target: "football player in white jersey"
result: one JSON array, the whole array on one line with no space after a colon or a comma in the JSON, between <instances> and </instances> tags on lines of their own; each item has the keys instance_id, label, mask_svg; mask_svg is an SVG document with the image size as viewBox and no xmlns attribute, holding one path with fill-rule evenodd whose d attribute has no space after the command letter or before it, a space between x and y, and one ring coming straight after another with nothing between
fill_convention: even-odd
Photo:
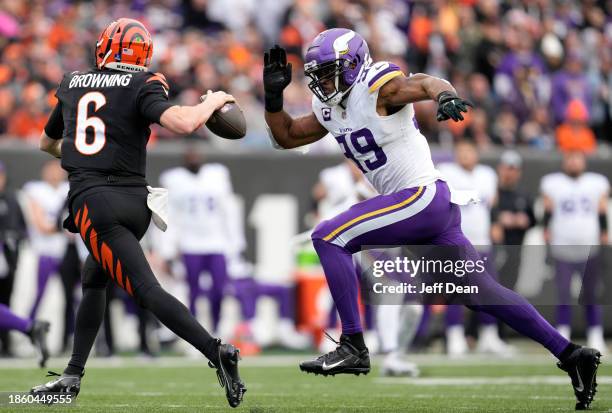
<instances>
[{"instance_id":1,"label":"football player in white jersey","mask_svg":"<svg viewBox=\"0 0 612 413\"><path fill-rule=\"evenodd\" d=\"M163 187L170 188L168 200L169 220L167 239L171 239L182 259L186 272L189 290L189 309L196 316L196 301L205 291L210 303L213 331L217 330L219 322L224 291L228 281L226 255L226 248L232 234L231 221L227 216L228 206L233 195L228 169L220 164L202 164L196 152L190 150L185 157L185 165L167 170L160 175L160 183ZM206 284L202 273L208 273L210 281Z\"/></svg>"},{"instance_id":2,"label":"football player in white jersey","mask_svg":"<svg viewBox=\"0 0 612 413\"><path fill-rule=\"evenodd\" d=\"M586 159L582 152L570 152L564 155L563 164L563 171L550 174L542 178L541 187L545 210L545 241L552 246L550 250L555 263L559 302L557 309L557 328L568 340L571 335L571 283L573 275L577 273L583 278L580 301L584 304L587 324L587 345L603 352L606 351L603 332L601 308L596 303L596 299L600 277L598 273L599 261L599 245L607 244L608 238L607 229L607 208L610 186L608 179L600 174L586 171Z\"/></svg>"},{"instance_id":3,"label":"football player in white jersey","mask_svg":"<svg viewBox=\"0 0 612 413\"><path fill-rule=\"evenodd\" d=\"M56 222L58 216L62 210L67 196L69 187L66 179L66 175L61 166L59 161L53 160L44 164L42 171L42 180L29 182L24 185L23 191L27 200L27 217L30 242L33 250L38 258L37 287L36 294L30 313L30 318L35 318L49 279L51 275L58 272L60 263L67 243L67 239L63 231L58 232Z\"/></svg>"},{"instance_id":4,"label":"football player in white jersey","mask_svg":"<svg viewBox=\"0 0 612 413\"><path fill-rule=\"evenodd\" d=\"M354 161L380 195L357 204L335 217L320 223L312 234L312 239L341 319L342 333L336 349L314 360L301 363L300 367L303 371L326 375L367 373L371 370L368 350L364 343L358 305L358 286L355 278L352 255L366 246L387 245L432 245L453 246L464 254L461 259L478 261L478 254L461 231L459 205L470 200L456 192L452 193L433 164L428 144L415 123L413 102L430 99L438 102L437 119L460 121L469 104L459 97L450 82L424 74L405 76L397 66L388 62L371 63L367 43L360 35L349 29L334 28L320 33L307 48L304 69L310 80L309 87L313 93L312 113L295 119L283 110L283 90L291 81L291 65L287 63L285 50L277 46L265 54L263 76L265 95L265 118L276 146L283 148L293 148L313 143L331 132L348 158ZM559 366L571 376L579 408L588 407L593 399L596 384L594 378L601 354L595 349L583 348L565 339L524 298L500 285L486 273L470 279L478 288L478 294L469 294L469 307L493 315L523 334L539 342L560 360Z\"/></svg>"},{"instance_id":5,"label":"football player in white jersey","mask_svg":"<svg viewBox=\"0 0 612 413\"><path fill-rule=\"evenodd\" d=\"M461 227L463 232L479 253L486 260L488 272L495 277L494 261L491 237L491 211L496 202L497 182L497 175L491 167L479 163L479 155L476 147L471 141L461 141L455 145L455 162L438 164L438 168L450 186L458 190L475 190L480 202L461 206ZM478 337L477 351L483 353L491 353L509 357L515 349L503 342L499 336L496 319L485 313L479 313L480 327ZM447 344L447 353L451 356L461 356L467 352L467 343L465 337L463 323L463 307L459 305L448 305L446 316L447 328L446 332Z\"/></svg>"}]
</instances>

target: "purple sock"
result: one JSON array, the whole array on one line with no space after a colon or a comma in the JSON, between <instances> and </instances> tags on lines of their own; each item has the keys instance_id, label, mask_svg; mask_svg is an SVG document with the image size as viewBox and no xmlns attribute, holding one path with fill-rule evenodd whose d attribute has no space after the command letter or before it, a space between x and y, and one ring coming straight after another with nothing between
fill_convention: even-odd
<instances>
[{"instance_id":1,"label":"purple sock","mask_svg":"<svg viewBox=\"0 0 612 413\"><path fill-rule=\"evenodd\" d=\"M571 306L567 304L561 304L557 306L556 313L556 321L557 325L571 325Z\"/></svg>"},{"instance_id":2,"label":"purple sock","mask_svg":"<svg viewBox=\"0 0 612 413\"><path fill-rule=\"evenodd\" d=\"M327 328L331 329L335 329L337 327L338 319L338 312L336 307L335 304L332 304L328 316Z\"/></svg>"},{"instance_id":3,"label":"purple sock","mask_svg":"<svg viewBox=\"0 0 612 413\"><path fill-rule=\"evenodd\" d=\"M240 303L243 320L248 321L254 319L256 312L257 290L257 284L253 278L246 278L242 279L235 279L230 282L233 287L233 291L236 298Z\"/></svg>"},{"instance_id":4,"label":"purple sock","mask_svg":"<svg viewBox=\"0 0 612 413\"><path fill-rule=\"evenodd\" d=\"M594 304L590 304L585 306L586 318L588 327L601 326L602 324L602 319L601 306Z\"/></svg>"},{"instance_id":5,"label":"purple sock","mask_svg":"<svg viewBox=\"0 0 612 413\"><path fill-rule=\"evenodd\" d=\"M324 270L328 285L341 319L342 329L343 334L352 334L362 332L358 299L358 284L355 275L355 270L352 258L352 254L340 247L320 239L313 239L313 244Z\"/></svg>"},{"instance_id":6,"label":"purple sock","mask_svg":"<svg viewBox=\"0 0 612 413\"><path fill-rule=\"evenodd\" d=\"M25 334L27 334L31 326L31 320L26 319L18 316L13 313L8 306L0 303L0 329L5 330L17 330Z\"/></svg>"},{"instance_id":7,"label":"purple sock","mask_svg":"<svg viewBox=\"0 0 612 413\"><path fill-rule=\"evenodd\" d=\"M207 254L203 256L203 269L209 273L212 279L212 287L210 290L209 297L211 308L211 314L213 330L217 331L220 320L222 303L224 296L224 291L228 281L226 261L223 254Z\"/></svg>"},{"instance_id":8,"label":"purple sock","mask_svg":"<svg viewBox=\"0 0 612 413\"><path fill-rule=\"evenodd\" d=\"M556 311L556 321L557 325L571 325L571 302L570 289L573 272L576 271L575 264L556 260L555 263L555 276L558 298L558 303Z\"/></svg>"},{"instance_id":9,"label":"purple sock","mask_svg":"<svg viewBox=\"0 0 612 413\"><path fill-rule=\"evenodd\" d=\"M455 305L451 304L447 306L445 316L445 322L447 327L449 327L463 324L463 312L464 310L462 305Z\"/></svg>"},{"instance_id":10,"label":"purple sock","mask_svg":"<svg viewBox=\"0 0 612 413\"><path fill-rule=\"evenodd\" d=\"M283 285L279 285L262 283L258 283L257 286L258 295L273 297L279 306L279 312L280 318L287 319L294 319L294 291L293 287L288 287Z\"/></svg>"},{"instance_id":11,"label":"purple sock","mask_svg":"<svg viewBox=\"0 0 612 413\"><path fill-rule=\"evenodd\" d=\"M480 325L486 326L495 325L497 324L497 319L494 317L486 313L480 313L478 318Z\"/></svg>"},{"instance_id":12,"label":"purple sock","mask_svg":"<svg viewBox=\"0 0 612 413\"><path fill-rule=\"evenodd\" d=\"M431 315L431 306L427 305L424 306L424 307L422 316L416 333L415 336L416 337L422 338L427 336L428 331L429 327L429 323Z\"/></svg>"},{"instance_id":13,"label":"purple sock","mask_svg":"<svg viewBox=\"0 0 612 413\"><path fill-rule=\"evenodd\" d=\"M196 315L196 302L201 293L201 290L199 284L199 277L202 270L201 260L202 260L201 255L193 254L183 254L183 261L186 271L186 276L189 289L189 308L192 315Z\"/></svg>"}]
</instances>

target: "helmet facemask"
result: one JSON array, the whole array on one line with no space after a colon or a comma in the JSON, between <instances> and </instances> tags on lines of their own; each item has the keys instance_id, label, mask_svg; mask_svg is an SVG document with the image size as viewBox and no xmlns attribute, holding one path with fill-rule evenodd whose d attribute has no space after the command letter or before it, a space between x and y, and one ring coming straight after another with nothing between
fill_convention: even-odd
<instances>
[{"instance_id":1,"label":"helmet facemask","mask_svg":"<svg viewBox=\"0 0 612 413\"><path fill-rule=\"evenodd\" d=\"M353 64L347 60L341 58L318 65L314 62L305 65L305 75L311 79L308 86L314 95L323 103L330 107L339 104L351 89L353 85L348 86L344 80L344 72L350 68ZM332 82L334 86L334 91L327 92L323 84L328 81Z\"/></svg>"}]
</instances>

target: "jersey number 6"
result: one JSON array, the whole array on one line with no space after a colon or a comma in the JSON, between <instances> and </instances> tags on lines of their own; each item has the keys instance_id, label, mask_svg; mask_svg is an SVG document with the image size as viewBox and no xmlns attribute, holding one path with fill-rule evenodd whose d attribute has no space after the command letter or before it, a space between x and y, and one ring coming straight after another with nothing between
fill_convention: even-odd
<instances>
[{"instance_id":1,"label":"jersey number 6","mask_svg":"<svg viewBox=\"0 0 612 413\"><path fill-rule=\"evenodd\" d=\"M335 137L339 144L343 147L345 156L353 161L363 173L377 169L382 166L387 162L387 157L381 147L377 144L371 131L366 128L364 128L345 135L335 136ZM366 159L363 162L364 165L356 158L347 141L347 137L351 142L351 144L355 151L363 155L373 153L374 158Z\"/></svg>"},{"instance_id":2,"label":"jersey number 6","mask_svg":"<svg viewBox=\"0 0 612 413\"><path fill-rule=\"evenodd\" d=\"M100 108L106 104L106 98L101 92L89 92L82 96L78 103L77 110L75 145L77 150L84 155L93 155L99 152L104 147L106 139L105 134L105 124L99 117L93 116L88 117L88 108L90 103L94 102L94 112L98 111ZM94 139L90 142L87 142L87 129L92 127Z\"/></svg>"}]
</instances>

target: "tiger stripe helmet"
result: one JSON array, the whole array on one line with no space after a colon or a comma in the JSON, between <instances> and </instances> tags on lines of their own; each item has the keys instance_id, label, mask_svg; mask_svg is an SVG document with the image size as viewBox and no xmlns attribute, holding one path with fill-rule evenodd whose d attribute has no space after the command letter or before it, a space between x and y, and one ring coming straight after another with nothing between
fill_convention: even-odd
<instances>
[{"instance_id":1,"label":"tiger stripe helmet","mask_svg":"<svg viewBox=\"0 0 612 413\"><path fill-rule=\"evenodd\" d=\"M143 24L136 20L128 18L121 18L110 23L102 33L97 41L95 51L96 65L99 69L106 68L131 72L147 71L151 61L153 50L153 45L152 38L150 34Z\"/></svg>"}]
</instances>

